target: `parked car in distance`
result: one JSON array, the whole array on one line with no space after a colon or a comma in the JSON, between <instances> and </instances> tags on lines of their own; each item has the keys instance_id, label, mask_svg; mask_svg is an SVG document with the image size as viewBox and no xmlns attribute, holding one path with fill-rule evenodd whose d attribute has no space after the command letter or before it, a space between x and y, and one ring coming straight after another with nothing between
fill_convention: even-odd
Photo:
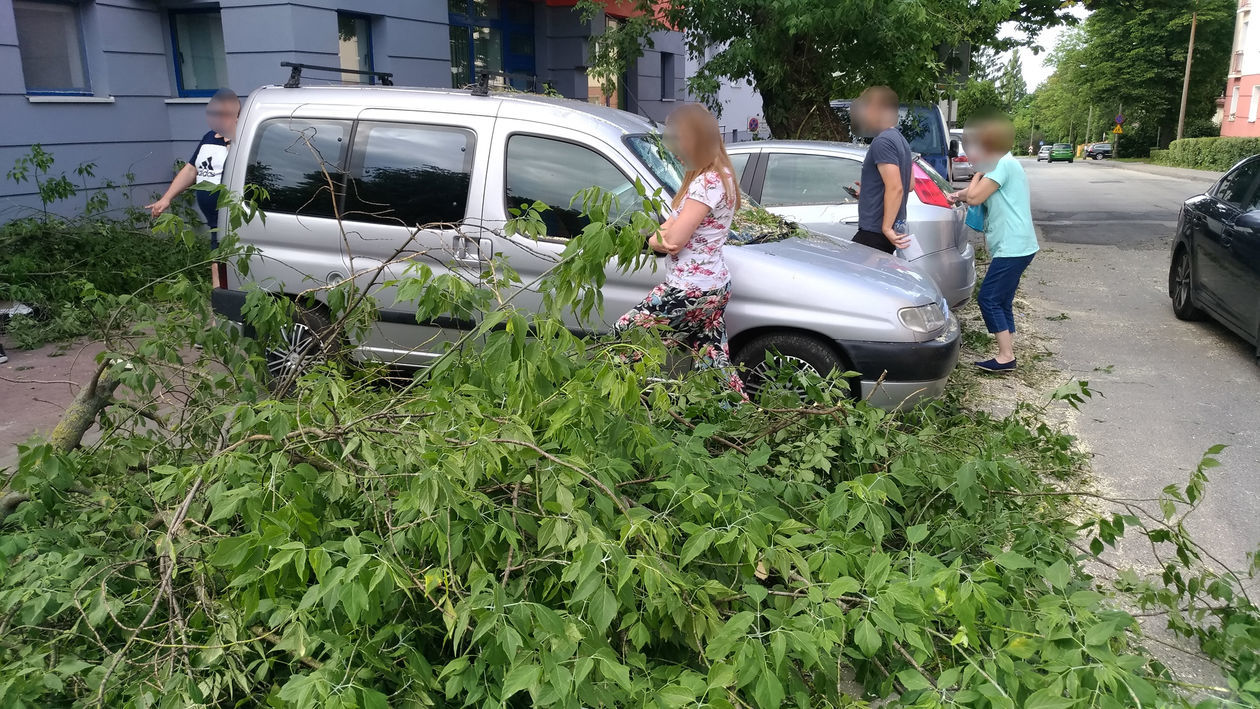
<instances>
[{"instance_id":1,"label":"parked car in distance","mask_svg":"<svg viewBox=\"0 0 1260 709\"><path fill-rule=\"evenodd\" d=\"M1209 315L1255 345L1260 346L1260 155L1243 160L1228 172L1206 193L1192 197L1183 203L1172 248L1168 290L1175 315L1182 320L1194 320Z\"/></svg>"},{"instance_id":2,"label":"parked car in distance","mask_svg":"<svg viewBox=\"0 0 1260 709\"><path fill-rule=\"evenodd\" d=\"M951 151L954 155L951 159L951 169L950 178L952 182L958 182L969 181L974 175L974 168L966 153L963 143L963 131L958 129L951 129L950 133L951 139Z\"/></svg>"},{"instance_id":3,"label":"parked car in distance","mask_svg":"<svg viewBox=\"0 0 1260 709\"><path fill-rule=\"evenodd\" d=\"M843 242L850 242L857 230L858 216L857 199L845 189L860 179L866 146L830 142L768 140L729 145L728 149L745 192L767 210ZM964 210L950 205L945 194L954 191L953 187L921 158L916 157L913 169L913 183L907 206L907 225L923 248L924 254L910 262L930 275L955 309L971 297L976 278L974 250L963 227Z\"/></svg>"},{"instance_id":4,"label":"parked car in distance","mask_svg":"<svg viewBox=\"0 0 1260 709\"><path fill-rule=\"evenodd\" d=\"M1037 156L1037 161L1040 162L1044 160L1048 160L1050 156L1053 145L1042 145L1039 149Z\"/></svg>"},{"instance_id":5,"label":"parked car in distance","mask_svg":"<svg viewBox=\"0 0 1260 709\"><path fill-rule=\"evenodd\" d=\"M257 249L246 274L230 269L226 285L211 294L216 311L239 323L247 289L255 285L281 298L351 278L380 304L377 323L351 345L356 358L413 367L425 365L475 326L479 314L418 322L415 306L398 298L395 283L412 262L476 279L492 257L504 257L525 283L509 296L517 307L540 309L543 298L534 285L587 223L573 197L593 185L618 195L622 211L642 209L634 183L672 195L681 187L682 169L647 118L607 107L528 94L370 86L268 87L252 92L244 104L235 146L225 166L224 183L237 194L250 182L267 188L270 197L260 206L267 217L241 226L239 240ZM903 261L858 245L837 243L818 234L753 244L736 234L724 254L733 277L732 299L725 316L734 360L747 370L751 389L768 356L823 375L851 370L861 373L853 392L889 409L941 394L959 355L959 326L933 280ZM571 312L566 323L572 329L599 335L665 277L659 262L649 258L647 266L627 273L610 263L603 289L604 313L584 320ZM277 372L302 371L325 346L318 316L304 316L280 340L267 344L267 366ZM537 201L545 202L546 237L537 239L503 231L511 210Z\"/></svg>"},{"instance_id":6,"label":"parked car in distance","mask_svg":"<svg viewBox=\"0 0 1260 709\"><path fill-rule=\"evenodd\" d=\"M1065 143L1056 143L1051 148L1046 159L1050 163L1058 161L1065 161L1070 163L1074 162L1074 151L1072 145Z\"/></svg>"},{"instance_id":7,"label":"parked car in distance","mask_svg":"<svg viewBox=\"0 0 1260 709\"><path fill-rule=\"evenodd\" d=\"M912 151L918 154L939 173L954 179L950 160L956 153L956 149L961 146L961 141L951 140L948 127L944 117L938 106L934 104L904 104L900 106L900 122L898 128L910 144ZM833 100L831 105L845 123L850 123L850 113L853 99Z\"/></svg>"},{"instance_id":8,"label":"parked car in distance","mask_svg":"<svg viewBox=\"0 0 1260 709\"><path fill-rule=\"evenodd\" d=\"M1105 142L1090 144L1085 150L1083 156L1090 159L1099 160L1112 157L1113 151L1112 144Z\"/></svg>"}]
</instances>

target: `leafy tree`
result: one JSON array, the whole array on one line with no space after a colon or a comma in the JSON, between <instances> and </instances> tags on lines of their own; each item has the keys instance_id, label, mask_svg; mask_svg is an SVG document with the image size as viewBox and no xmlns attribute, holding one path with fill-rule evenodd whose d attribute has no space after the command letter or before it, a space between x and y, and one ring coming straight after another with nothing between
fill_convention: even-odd
<instances>
[{"instance_id":1,"label":"leafy tree","mask_svg":"<svg viewBox=\"0 0 1260 709\"><path fill-rule=\"evenodd\" d=\"M700 0L663 4L650 0L634 0L640 15L593 45L591 74L604 80L621 75L651 42L650 32L674 26L685 30L690 54L700 57L705 49L719 49L689 81L692 92L710 100L724 81L751 80L760 92L767 122L773 134L784 137L843 138L845 130L829 107L829 100L856 96L865 86L887 83L908 99L935 100L941 68L938 49L942 43L982 45L995 42L998 25L1011 20L1028 30L1069 20L1060 0L925 0L889 3L866 0ZM580 0L579 5L588 16L604 11L602 0Z\"/></svg>"},{"instance_id":2,"label":"leafy tree","mask_svg":"<svg viewBox=\"0 0 1260 709\"><path fill-rule=\"evenodd\" d=\"M987 113L1006 111L1007 107L995 84L991 81L977 81L973 80L964 85L957 95L957 120L960 125L972 118Z\"/></svg>"},{"instance_id":3,"label":"leafy tree","mask_svg":"<svg viewBox=\"0 0 1260 709\"><path fill-rule=\"evenodd\" d=\"M1010 58L1003 68L1001 75L996 82L996 87L1004 106L1009 110L1015 110L1024 100L1027 95L1027 86L1024 80L1022 63L1017 52L1012 52Z\"/></svg>"},{"instance_id":4,"label":"leafy tree","mask_svg":"<svg viewBox=\"0 0 1260 709\"><path fill-rule=\"evenodd\" d=\"M1033 108L1035 123L1051 128L1066 140L1074 125L1078 134L1092 104L1096 110L1091 138L1111 124L1111 117L1122 110L1127 118L1126 136L1120 139L1121 149L1135 148L1140 155L1157 142L1164 144L1174 136L1179 108L1192 13L1197 12L1198 24L1187 109L1187 125L1200 126L1211 116L1227 70L1232 43L1236 5L1233 0L1197 0L1189 2L1166 0L1099 0L1089 5L1094 10L1079 33L1069 34L1050 56L1056 72L1037 92Z\"/></svg>"}]
</instances>

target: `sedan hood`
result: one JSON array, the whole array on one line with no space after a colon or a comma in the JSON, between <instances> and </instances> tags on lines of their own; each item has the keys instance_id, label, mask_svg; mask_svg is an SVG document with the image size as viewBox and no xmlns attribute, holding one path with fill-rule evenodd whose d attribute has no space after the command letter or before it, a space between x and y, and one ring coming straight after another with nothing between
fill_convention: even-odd
<instances>
[{"instance_id":1,"label":"sedan hood","mask_svg":"<svg viewBox=\"0 0 1260 709\"><path fill-rule=\"evenodd\" d=\"M800 282L803 286L814 279L837 280L842 283L829 283L830 287L869 297L877 295L894 299L906 305L941 302L941 295L932 279L919 269L904 260L861 245L820 235L813 235L764 244L755 244L725 249L727 261L734 261L739 271L744 261L755 261L758 266L791 271L785 275L790 282Z\"/></svg>"}]
</instances>

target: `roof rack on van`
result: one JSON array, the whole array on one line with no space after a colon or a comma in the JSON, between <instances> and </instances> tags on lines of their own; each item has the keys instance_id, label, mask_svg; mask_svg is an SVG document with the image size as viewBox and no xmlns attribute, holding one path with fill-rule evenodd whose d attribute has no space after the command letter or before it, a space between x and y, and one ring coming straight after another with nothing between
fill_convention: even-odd
<instances>
[{"instance_id":1,"label":"roof rack on van","mask_svg":"<svg viewBox=\"0 0 1260 709\"><path fill-rule=\"evenodd\" d=\"M368 70L359 70L282 61L280 65L291 70L289 78L284 85L285 88L297 88L301 86L302 73L304 69L375 77L379 79L381 84L385 86L393 86L392 73Z\"/></svg>"}]
</instances>

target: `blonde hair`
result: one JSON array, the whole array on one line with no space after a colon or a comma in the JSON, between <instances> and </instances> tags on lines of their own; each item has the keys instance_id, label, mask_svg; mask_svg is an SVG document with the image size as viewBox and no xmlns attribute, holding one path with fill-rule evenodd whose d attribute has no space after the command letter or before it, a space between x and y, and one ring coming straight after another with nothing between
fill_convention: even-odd
<instances>
[{"instance_id":1,"label":"blonde hair","mask_svg":"<svg viewBox=\"0 0 1260 709\"><path fill-rule=\"evenodd\" d=\"M716 172L733 204L734 210L741 206L741 196L733 167L724 145L717 120L707 108L700 104L691 103L680 106L668 115L667 124L677 133L684 133L691 138L692 150L697 154L682 156L689 162L681 188L675 194L672 205L676 210L685 201L689 185L700 175L709 172Z\"/></svg>"}]
</instances>

